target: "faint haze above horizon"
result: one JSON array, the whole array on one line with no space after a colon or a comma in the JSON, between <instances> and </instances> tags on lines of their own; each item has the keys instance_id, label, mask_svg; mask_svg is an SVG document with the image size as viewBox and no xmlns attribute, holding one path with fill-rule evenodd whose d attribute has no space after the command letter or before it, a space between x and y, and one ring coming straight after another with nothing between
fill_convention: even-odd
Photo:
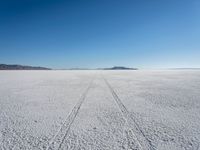
<instances>
[{"instance_id":1,"label":"faint haze above horizon","mask_svg":"<svg viewBox=\"0 0 200 150\"><path fill-rule=\"evenodd\" d=\"M5 1L0 1L0 64L16 64L36 66L42 66L56 69L67 68L99 68L117 66L121 66L139 68L200 68L200 0L156 0L152 1L146 0L88 0L87 1L79 0L7 0Z\"/></svg>"}]
</instances>

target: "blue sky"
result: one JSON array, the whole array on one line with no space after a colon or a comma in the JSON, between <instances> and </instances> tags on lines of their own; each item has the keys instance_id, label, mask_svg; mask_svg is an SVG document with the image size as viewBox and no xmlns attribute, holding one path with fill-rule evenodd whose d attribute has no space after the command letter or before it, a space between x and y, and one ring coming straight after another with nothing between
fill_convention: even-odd
<instances>
[{"instance_id":1,"label":"blue sky","mask_svg":"<svg viewBox=\"0 0 200 150\"><path fill-rule=\"evenodd\" d=\"M123 66L145 68L162 68L185 67L200 67L200 0L68 0L2 0L0 3L0 63L19 64L42 66L57 68L85 67L92 68L116 66Z\"/></svg>"}]
</instances>

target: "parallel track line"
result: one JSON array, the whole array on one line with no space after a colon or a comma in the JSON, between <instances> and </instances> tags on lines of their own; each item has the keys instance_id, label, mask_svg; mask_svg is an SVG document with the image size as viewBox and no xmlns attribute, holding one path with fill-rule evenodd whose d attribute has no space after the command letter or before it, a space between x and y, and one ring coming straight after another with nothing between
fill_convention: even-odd
<instances>
[{"instance_id":1,"label":"parallel track line","mask_svg":"<svg viewBox=\"0 0 200 150\"><path fill-rule=\"evenodd\" d=\"M85 91L82 95L80 99L74 107L69 115L66 119L63 124L58 130L57 132L53 137L48 144L47 148L45 149L48 150L52 150L59 149L61 148L63 143L69 132L70 128L74 121L80 109L80 108L86 97L88 92L92 85L94 78L90 83L86 90Z\"/></svg>"},{"instance_id":2,"label":"parallel track line","mask_svg":"<svg viewBox=\"0 0 200 150\"><path fill-rule=\"evenodd\" d=\"M132 135L129 136L135 137L138 145L139 147L139 149L144 150L155 150L154 146L151 143L147 138L143 131L140 128L137 122L131 117L129 112L116 93L107 80L103 77L102 77L104 80L110 91L111 92L114 99L123 115L129 127L129 130L126 132ZM133 132L133 127L135 127L135 129Z\"/></svg>"}]
</instances>

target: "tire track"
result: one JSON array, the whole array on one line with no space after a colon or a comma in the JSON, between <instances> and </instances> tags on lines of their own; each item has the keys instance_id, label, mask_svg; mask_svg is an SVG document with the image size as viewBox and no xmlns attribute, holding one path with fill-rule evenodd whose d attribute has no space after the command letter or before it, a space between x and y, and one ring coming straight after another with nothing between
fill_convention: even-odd
<instances>
[{"instance_id":1,"label":"tire track","mask_svg":"<svg viewBox=\"0 0 200 150\"><path fill-rule=\"evenodd\" d=\"M92 79L92 80L87 88L83 94L80 99L74 107L69 115L61 126L58 130L57 132L53 137L48 144L46 148L46 150L57 150L61 148L63 143L69 132L70 128L76 117L82 104L84 101L92 85L94 79Z\"/></svg>"},{"instance_id":2,"label":"tire track","mask_svg":"<svg viewBox=\"0 0 200 150\"><path fill-rule=\"evenodd\" d=\"M116 93L107 80L102 76L102 77L109 89L112 94L112 95L120 110L123 115L128 127L128 129L126 131L127 138L130 149L147 150L155 150L155 148L152 144L150 140L148 140L148 139L144 133L140 128L138 124L135 120L136 119L132 118L129 112Z\"/></svg>"}]
</instances>

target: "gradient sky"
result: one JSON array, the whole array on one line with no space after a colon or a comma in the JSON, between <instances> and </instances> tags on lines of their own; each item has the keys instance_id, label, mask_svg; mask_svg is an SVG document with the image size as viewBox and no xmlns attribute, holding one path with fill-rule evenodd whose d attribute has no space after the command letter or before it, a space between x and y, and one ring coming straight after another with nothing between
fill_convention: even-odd
<instances>
[{"instance_id":1,"label":"gradient sky","mask_svg":"<svg viewBox=\"0 0 200 150\"><path fill-rule=\"evenodd\" d=\"M0 63L29 65L50 67L55 68L87 67L91 68L102 67L121 66L145 68L157 68L190 67L200 67L200 0L69 0L0 0Z\"/></svg>"}]
</instances>

